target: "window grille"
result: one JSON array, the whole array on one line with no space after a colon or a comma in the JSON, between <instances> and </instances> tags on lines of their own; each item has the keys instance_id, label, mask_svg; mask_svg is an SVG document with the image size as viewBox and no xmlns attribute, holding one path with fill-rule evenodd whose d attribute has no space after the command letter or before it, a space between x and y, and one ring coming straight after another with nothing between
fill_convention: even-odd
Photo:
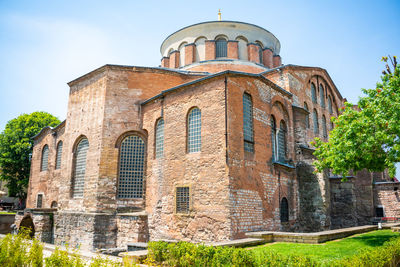
<instances>
[{"instance_id":1,"label":"window grille","mask_svg":"<svg viewBox=\"0 0 400 267\"><path fill-rule=\"evenodd\" d=\"M316 104L317 103L316 90L315 86L312 82L311 87L311 92L312 102Z\"/></svg>"},{"instance_id":2,"label":"window grille","mask_svg":"<svg viewBox=\"0 0 400 267\"><path fill-rule=\"evenodd\" d=\"M308 113L306 116L306 127L309 128L310 128L309 115ZM304 103L304 109L308 111L309 111L307 103Z\"/></svg>"},{"instance_id":3,"label":"window grille","mask_svg":"<svg viewBox=\"0 0 400 267\"><path fill-rule=\"evenodd\" d=\"M244 150L250 152L254 152L254 143L253 122L253 110L252 99L250 95L244 92L243 97L243 122L244 144Z\"/></svg>"},{"instance_id":4,"label":"window grille","mask_svg":"<svg viewBox=\"0 0 400 267\"><path fill-rule=\"evenodd\" d=\"M284 121L281 121L278 136L278 158L279 162L286 162L287 154L287 130L286 125Z\"/></svg>"},{"instance_id":5,"label":"window grille","mask_svg":"<svg viewBox=\"0 0 400 267\"><path fill-rule=\"evenodd\" d=\"M263 64L263 50L261 46L262 45L257 46L260 48L258 49L259 55L259 63L262 64Z\"/></svg>"},{"instance_id":6,"label":"window grille","mask_svg":"<svg viewBox=\"0 0 400 267\"><path fill-rule=\"evenodd\" d=\"M43 195L42 194L38 194L37 197L37 208L42 208L43 199Z\"/></svg>"},{"instance_id":7,"label":"window grille","mask_svg":"<svg viewBox=\"0 0 400 267\"><path fill-rule=\"evenodd\" d=\"M189 153L202 151L201 150L201 113L200 109L196 108L193 108L190 112L188 116L188 151Z\"/></svg>"},{"instance_id":8,"label":"window grille","mask_svg":"<svg viewBox=\"0 0 400 267\"><path fill-rule=\"evenodd\" d=\"M86 160L87 152L89 148L89 144L88 140L85 138L81 140L77 146L75 154L75 159L73 177L74 177L73 186L73 196L74 198L79 197L83 197L84 189L85 178L86 164Z\"/></svg>"},{"instance_id":9,"label":"window grille","mask_svg":"<svg viewBox=\"0 0 400 267\"><path fill-rule=\"evenodd\" d=\"M331 96L328 96L328 109L330 114L334 113L333 112L332 105L332 101Z\"/></svg>"},{"instance_id":10,"label":"window grille","mask_svg":"<svg viewBox=\"0 0 400 267\"><path fill-rule=\"evenodd\" d=\"M179 213L189 213L190 207L190 196L189 187L177 187L176 190L176 212Z\"/></svg>"},{"instance_id":11,"label":"window grille","mask_svg":"<svg viewBox=\"0 0 400 267\"><path fill-rule=\"evenodd\" d=\"M325 137L326 139L327 135L327 130L326 119L324 115L322 117L322 123L323 133L323 137Z\"/></svg>"},{"instance_id":12,"label":"window grille","mask_svg":"<svg viewBox=\"0 0 400 267\"><path fill-rule=\"evenodd\" d=\"M57 146L56 159L56 164L55 169L60 169L61 167L61 161L62 153L63 143L64 142L60 141Z\"/></svg>"},{"instance_id":13,"label":"window grille","mask_svg":"<svg viewBox=\"0 0 400 267\"><path fill-rule=\"evenodd\" d=\"M41 165L41 171L47 171L48 169L48 162L49 150L48 145L45 145L43 148L42 152Z\"/></svg>"},{"instance_id":14,"label":"window grille","mask_svg":"<svg viewBox=\"0 0 400 267\"><path fill-rule=\"evenodd\" d=\"M159 119L156 125L155 140L155 150L156 158L161 158L163 157L164 147L164 121L162 117L161 119Z\"/></svg>"},{"instance_id":15,"label":"window grille","mask_svg":"<svg viewBox=\"0 0 400 267\"><path fill-rule=\"evenodd\" d=\"M284 197L283 199L282 197L280 208L280 218L281 222L288 222L289 220L289 211L288 200Z\"/></svg>"},{"instance_id":16,"label":"window grille","mask_svg":"<svg viewBox=\"0 0 400 267\"><path fill-rule=\"evenodd\" d=\"M121 144L120 149L119 171L118 190L117 194L118 198L142 198L143 196L144 164L145 166L145 143L139 136L132 135L125 138Z\"/></svg>"},{"instance_id":17,"label":"window grille","mask_svg":"<svg viewBox=\"0 0 400 267\"><path fill-rule=\"evenodd\" d=\"M324 93L324 89L322 85L321 84L319 88L320 90L320 99L321 107L325 108L325 100Z\"/></svg>"},{"instance_id":18,"label":"window grille","mask_svg":"<svg viewBox=\"0 0 400 267\"><path fill-rule=\"evenodd\" d=\"M314 133L316 134L320 133L319 132L318 117L317 112L314 108L313 113L313 119Z\"/></svg>"},{"instance_id":19,"label":"window grille","mask_svg":"<svg viewBox=\"0 0 400 267\"><path fill-rule=\"evenodd\" d=\"M275 161L277 160L276 153L277 152L276 145L276 126L275 119L272 115L271 117L271 137L272 155L272 160Z\"/></svg>"},{"instance_id":20,"label":"window grille","mask_svg":"<svg viewBox=\"0 0 400 267\"><path fill-rule=\"evenodd\" d=\"M227 57L227 41L224 39L219 39L217 40L216 41L216 58L220 58Z\"/></svg>"}]
</instances>

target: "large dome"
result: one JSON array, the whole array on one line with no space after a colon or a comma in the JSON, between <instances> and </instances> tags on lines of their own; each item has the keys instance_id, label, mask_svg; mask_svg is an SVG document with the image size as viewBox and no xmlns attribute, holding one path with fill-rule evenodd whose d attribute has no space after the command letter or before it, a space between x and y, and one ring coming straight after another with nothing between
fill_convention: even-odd
<instances>
[{"instance_id":1,"label":"large dome","mask_svg":"<svg viewBox=\"0 0 400 267\"><path fill-rule=\"evenodd\" d=\"M167 37L163 42L160 49L162 57L162 66L169 68L178 68L186 70L204 71L215 72L227 69L239 70L251 72L257 72L281 65L281 60L279 55L280 49L280 42L273 34L261 27L251 24L241 22L229 21L212 21L192 25L179 30Z\"/></svg>"}]
</instances>

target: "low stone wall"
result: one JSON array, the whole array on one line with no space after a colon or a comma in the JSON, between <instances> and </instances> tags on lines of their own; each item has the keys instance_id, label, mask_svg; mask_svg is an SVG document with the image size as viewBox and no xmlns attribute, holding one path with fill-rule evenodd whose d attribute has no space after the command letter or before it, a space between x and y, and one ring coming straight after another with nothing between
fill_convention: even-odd
<instances>
[{"instance_id":1,"label":"low stone wall","mask_svg":"<svg viewBox=\"0 0 400 267\"><path fill-rule=\"evenodd\" d=\"M16 215L14 214L0 214L0 234L4 234L11 233L11 227L10 227L14 222Z\"/></svg>"},{"instance_id":2,"label":"low stone wall","mask_svg":"<svg viewBox=\"0 0 400 267\"><path fill-rule=\"evenodd\" d=\"M282 232L272 232L268 231L262 232L254 232L246 233L246 236L254 238L261 238L265 239L269 242L284 242L303 243L307 243L316 244L347 237L351 235L367 232L378 229L377 226L367 225L369 226L364 226L345 228L341 229L324 231L312 233L304 233Z\"/></svg>"},{"instance_id":3,"label":"low stone wall","mask_svg":"<svg viewBox=\"0 0 400 267\"><path fill-rule=\"evenodd\" d=\"M146 213L139 212L134 213L117 214L117 219L116 217L118 231L117 244L118 247L126 247L129 242L148 242L149 238L148 230L147 217Z\"/></svg>"},{"instance_id":4,"label":"low stone wall","mask_svg":"<svg viewBox=\"0 0 400 267\"><path fill-rule=\"evenodd\" d=\"M23 212L18 212L15 218L15 223L19 229L20 224L24 216L29 213L33 221L35 233L35 238L43 242L48 243L53 243L53 235L54 213L55 209L33 209L31 210L27 210Z\"/></svg>"}]
</instances>

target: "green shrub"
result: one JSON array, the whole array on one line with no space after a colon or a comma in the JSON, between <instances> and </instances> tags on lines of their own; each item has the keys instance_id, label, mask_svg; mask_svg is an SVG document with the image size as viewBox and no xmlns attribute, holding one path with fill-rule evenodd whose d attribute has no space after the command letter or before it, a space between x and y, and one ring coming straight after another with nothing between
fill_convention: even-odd
<instances>
[{"instance_id":1,"label":"green shrub","mask_svg":"<svg viewBox=\"0 0 400 267\"><path fill-rule=\"evenodd\" d=\"M43 245L39 241L35 240L31 241L29 237L29 230L21 229L18 235L13 235L9 234L4 237L0 242L0 266L36 266L40 267L43 266Z\"/></svg>"},{"instance_id":2,"label":"green shrub","mask_svg":"<svg viewBox=\"0 0 400 267\"><path fill-rule=\"evenodd\" d=\"M52 253L50 257L45 258L45 263L46 267L83 267L85 266L83 261L77 253L77 251L75 251L69 252L69 249L67 245L65 250L63 250L58 247L56 247L55 251Z\"/></svg>"}]
</instances>

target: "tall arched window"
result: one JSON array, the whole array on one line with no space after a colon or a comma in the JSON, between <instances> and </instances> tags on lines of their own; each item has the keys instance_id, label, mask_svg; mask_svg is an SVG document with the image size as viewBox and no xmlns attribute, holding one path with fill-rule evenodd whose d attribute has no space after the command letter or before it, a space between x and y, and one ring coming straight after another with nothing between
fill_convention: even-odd
<instances>
[{"instance_id":1,"label":"tall arched window","mask_svg":"<svg viewBox=\"0 0 400 267\"><path fill-rule=\"evenodd\" d=\"M280 124L280 128L278 134L278 158L279 162L286 162L287 156L287 129L286 125L284 121L281 121Z\"/></svg>"},{"instance_id":2,"label":"tall arched window","mask_svg":"<svg viewBox=\"0 0 400 267\"><path fill-rule=\"evenodd\" d=\"M61 141L59 141L57 146L56 157L56 164L55 169L60 169L61 167L61 160L62 154L63 142Z\"/></svg>"},{"instance_id":3,"label":"tall arched window","mask_svg":"<svg viewBox=\"0 0 400 267\"><path fill-rule=\"evenodd\" d=\"M312 102L316 104L317 103L316 90L315 86L312 82L311 84L311 94Z\"/></svg>"},{"instance_id":4,"label":"tall arched window","mask_svg":"<svg viewBox=\"0 0 400 267\"><path fill-rule=\"evenodd\" d=\"M326 119L324 115L322 117L322 125L323 133L323 137L327 137L327 130Z\"/></svg>"},{"instance_id":5,"label":"tall arched window","mask_svg":"<svg viewBox=\"0 0 400 267\"><path fill-rule=\"evenodd\" d=\"M324 87L320 84L319 88L320 92L320 101L321 107L325 108L325 99L324 95L325 97L324 91Z\"/></svg>"},{"instance_id":6,"label":"tall arched window","mask_svg":"<svg viewBox=\"0 0 400 267\"><path fill-rule=\"evenodd\" d=\"M318 115L316 109L314 109L313 112L313 119L314 133L317 134L319 133Z\"/></svg>"},{"instance_id":7,"label":"tall arched window","mask_svg":"<svg viewBox=\"0 0 400 267\"><path fill-rule=\"evenodd\" d=\"M283 198L282 199L280 205L280 217L281 223L284 222L288 222L289 220L289 210L288 201L285 197Z\"/></svg>"},{"instance_id":8,"label":"tall arched window","mask_svg":"<svg viewBox=\"0 0 400 267\"><path fill-rule=\"evenodd\" d=\"M262 43L258 42L257 41L258 47L259 63L262 64L263 62L263 48Z\"/></svg>"},{"instance_id":9,"label":"tall arched window","mask_svg":"<svg viewBox=\"0 0 400 267\"><path fill-rule=\"evenodd\" d=\"M145 144L143 140L139 136L133 135L125 137L120 146L119 157L119 167L118 182L117 197L125 199L128 198L142 198L143 196L144 164L145 166Z\"/></svg>"},{"instance_id":10,"label":"tall arched window","mask_svg":"<svg viewBox=\"0 0 400 267\"><path fill-rule=\"evenodd\" d=\"M243 123L244 145L244 150L250 152L254 152L254 142L253 121L253 108L252 99L250 95L244 92L243 97Z\"/></svg>"},{"instance_id":11,"label":"tall arched window","mask_svg":"<svg viewBox=\"0 0 400 267\"><path fill-rule=\"evenodd\" d=\"M330 114L334 113L333 112L332 105L332 100L330 94L328 97L328 109Z\"/></svg>"},{"instance_id":12,"label":"tall arched window","mask_svg":"<svg viewBox=\"0 0 400 267\"><path fill-rule=\"evenodd\" d=\"M216 41L216 58L220 58L227 57L227 41L223 38L218 38Z\"/></svg>"},{"instance_id":13,"label":"tall arched window","mask_svg":"<svg viewBox=\"0 0 400 267\"><path fill-rule=\"evenodd\" d=\"M273 161L277 161L278 158L276 154L278 150L277 151L276 144L276 124L274 116L271 116L271 137L272 155L272 159Z\"/></svg>"},{"instance_id":14,"label":"tall arched window","mask_svg":"<svg viewBox=\"0 0 400 267\"><path fill-rule=\"evenodd\" d=\"M89 148L89 144L88 139L84 138L79 141L79 142L76 148L74 159L73 180L72 193L73 197L83 197L84 189L85 177L87 152Z\"/></svg>"},{"instance_id":15,"label":"tall arched window","mask_svg":"<svg viewBox=\"0 0 400 267\"><path fill-rule=\"evenodd\" d=\"M196 152L200 152L201 150L201 110L198 108L194 108L192 109L191 109L188 116L187 127L188 136L187 141L187 149L188 153Z\"/></svg>"},{"instance_id":16,"label":"tall arched window","mask_svg":"<svg viewBox=\"0 0 400 267\"><path fill-rule=\"evenodd\" d=\"M161 118L157 121L156 125L155 136L155 157L157 158L161 158L163 157L164 147L164 122L163 118Z\"/></svg>"},{"instance_id":17,"label":"tall arched window","mask_svg":"<svg viewBox=\"0 0 400 267\"><path fill-rule=\"evenodd\" d=\"M49 150L48 145L45 145L42 150L41 161L41 166L40 170L43 171L47 171L48 169L48 162Z\"/></svg>"},{"instance_id":18,"label":"tall arched window","mask_svg":"<svg viewBox=\"0 0 400 267\"><path fill-rule=\"evenodd\" d=\"M307 114L306 117L306 127L309 128L310 128L309 118L309 114ZM306 102L304 102L304 109L307 111L309 111L308 106Z\"/></svg>"}]
</instances>

